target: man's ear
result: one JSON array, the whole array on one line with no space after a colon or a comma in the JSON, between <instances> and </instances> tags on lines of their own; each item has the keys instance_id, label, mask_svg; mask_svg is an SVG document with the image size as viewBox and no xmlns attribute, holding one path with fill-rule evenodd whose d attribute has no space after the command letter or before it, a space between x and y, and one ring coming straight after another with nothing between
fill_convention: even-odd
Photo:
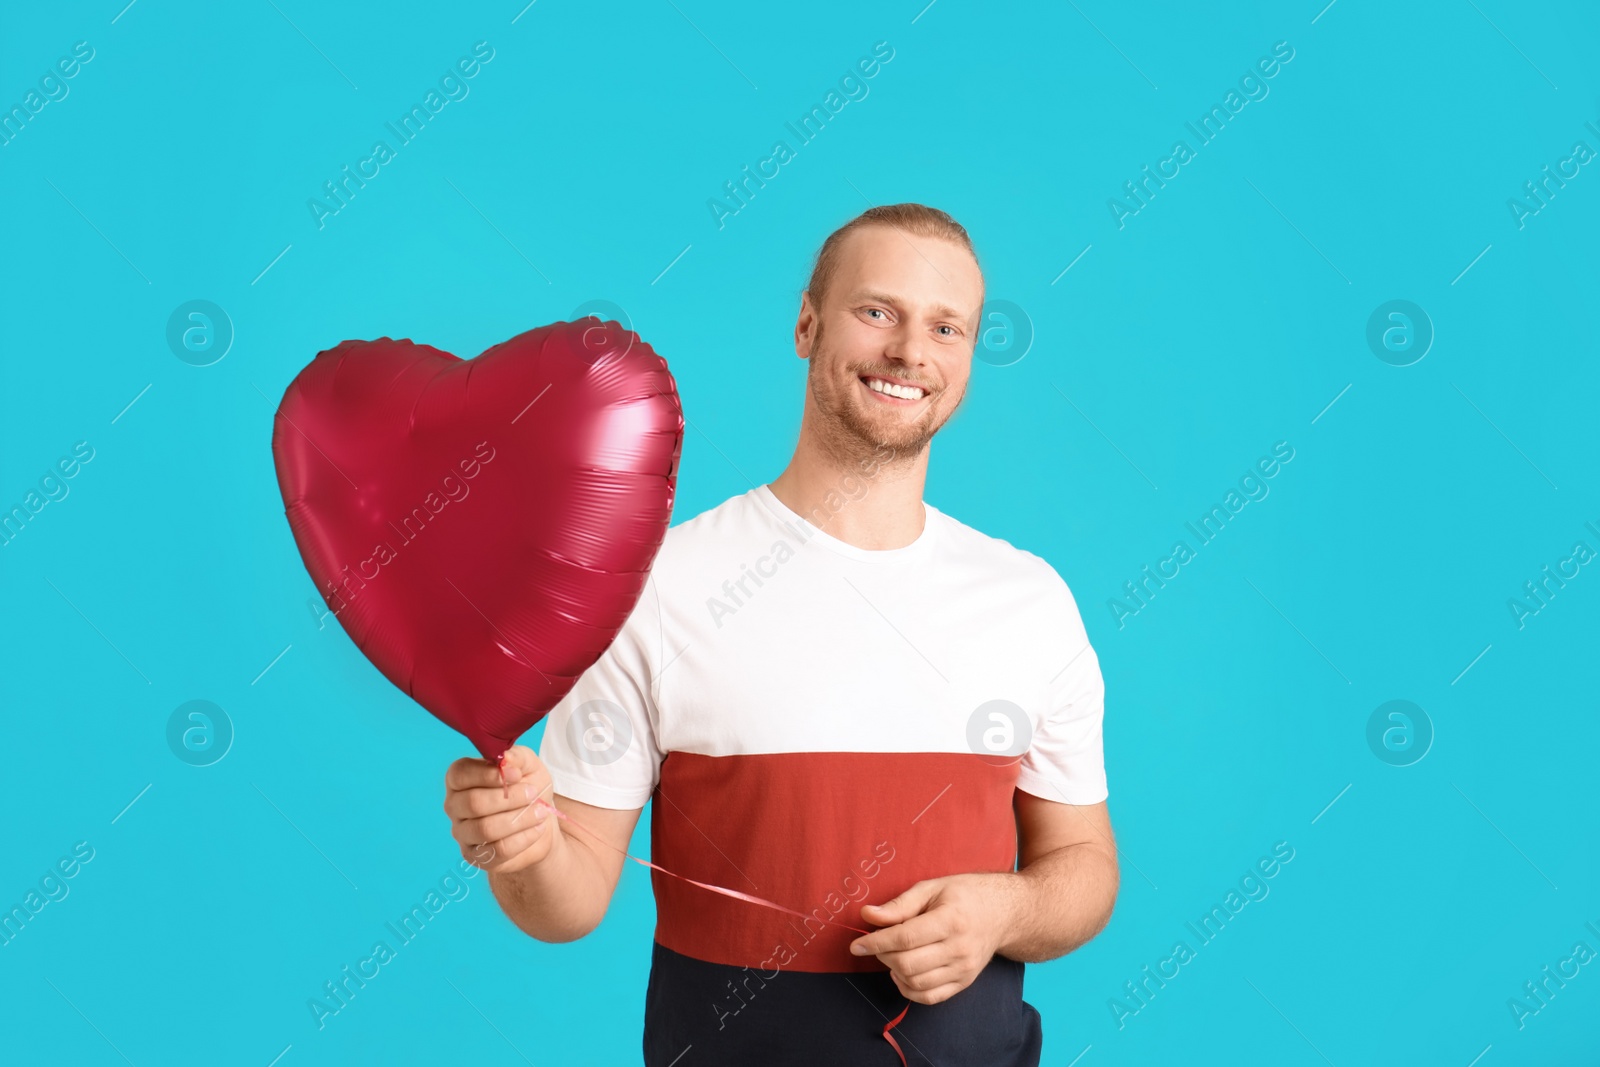
<instances>
[{"instance_id":1,"label":"man's ear","mask_svg":"<svg viewBox=\"0 0 1600 1067\"><path fill-rule=\"evenodd\" d=\"M797 317L795 332L795 354L802 359L809 359L812 335L817 323L817 316L808 291L803 291L801 307Z\"/></svg>"}]
</instances>

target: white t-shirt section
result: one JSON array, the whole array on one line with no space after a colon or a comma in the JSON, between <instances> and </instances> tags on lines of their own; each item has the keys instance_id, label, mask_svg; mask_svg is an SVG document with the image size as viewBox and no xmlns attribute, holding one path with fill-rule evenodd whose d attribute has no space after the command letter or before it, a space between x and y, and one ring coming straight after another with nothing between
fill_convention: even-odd
<instances>
[{"instance_id":1,"label":"white t-shirt section","mask_svg":"<svg viewBox=\"0 0 1600 1067\"><path fill-rule=\"evenodd\" d=\"M714 756L794 752L973 752L994 763L1020 759L1016 787L1047 800L1087 806L1107 799L1102 742L1104 681L1073 596L1053 567L1037 556L975 530L925 503L924 530L912 544L892 550L862 550L815 528L762 485L669 529L638 603L615 641L550 714L540 752L559 794L603 808L636 809L652 797L662 760L674 750Z\"/></svg>"}]
</instances>

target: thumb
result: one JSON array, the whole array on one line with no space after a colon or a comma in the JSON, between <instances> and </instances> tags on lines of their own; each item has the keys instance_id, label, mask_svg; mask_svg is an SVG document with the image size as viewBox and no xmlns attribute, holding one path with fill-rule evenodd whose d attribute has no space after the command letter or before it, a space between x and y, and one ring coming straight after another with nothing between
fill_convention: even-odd
<instances>
[{"instance_id":1,"label":"thumb","mask_svg":"<svg viewBox=\"0 0 1600 1067\"><path fill-rule=\"evenodd\" d=\"M914 884L899 895L881 905L873 904L864 905L861 912L863 918L876 925L885 926L903 922L921 913L938 890L938 880L925 880Z\"/></svg>"},{"instance_id":2,"label":"thumb","mask_svg":"<svg viewBox=\"0 0 1600 1067\"><path fill-rule=\"evenodd\" d=\"M530 749L523 746L511 746L497 759L486 759L488 766L497 773L499 785L503 796L509 797L512 786L525 780L533 773L536 758Z\"/></svg>"}]
</instances>

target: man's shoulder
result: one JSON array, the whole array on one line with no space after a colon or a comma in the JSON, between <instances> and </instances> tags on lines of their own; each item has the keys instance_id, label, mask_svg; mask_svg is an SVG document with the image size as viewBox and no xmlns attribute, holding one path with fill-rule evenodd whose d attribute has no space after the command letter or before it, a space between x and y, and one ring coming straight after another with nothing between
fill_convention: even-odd
<instances>
[{"instance_id":1,"label":"man's shoulder","mask_svg":"<svg viewBox=\"0 0 1600 1067\"><path fill-rule=\"evenodd\" d=\"M669 527L652 568L653 572L666 575L685 567L692 567L708 555L725 556L731 543L763 535L755 490L735 494L680 523Z\"/></svg>"},{"instance_id":2,"label":"man's shoulder","mask_svg":"<svg viewBox=\"0 0 1600 1067\"><path fill-rule=\"evenodd\" d=\"M955 555L971 562L974 570L981 572L987 582L1004 583L1030 602L1030 606L1046 610L1053 608L1066 613L1070 620L1079 617L1076 601L1065 579L1047 559L1004 538L983 532L939 510L939 520L943 524L946 543Z\"/></svg>"},{"instance_id":3,"label":"man's shoulder","mask_svg":"<svg viewBox=\"0 0 1600 1067\"><path fill-rule=\"evenodd\" d=\"M988 568L1024 579L1060 582L1060 578L1053 566L1041 556L1004 538L986 533L971 526L948 513L929 505L943 525L943 533L953 551L980 561Z\"/></svg>"}]
</instances>

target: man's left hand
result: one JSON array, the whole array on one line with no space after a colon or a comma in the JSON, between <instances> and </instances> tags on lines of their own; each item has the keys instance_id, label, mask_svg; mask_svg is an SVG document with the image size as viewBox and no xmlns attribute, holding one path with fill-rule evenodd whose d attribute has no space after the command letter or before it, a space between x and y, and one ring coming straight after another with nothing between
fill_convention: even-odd
<instances>
[{"instance_id":1,"label":"man's left hand","mask_svg":"<svg viewBox=\"0 0 1600 1067\"><path fill-rule=\"evenodd\" d=\"M948 999L972 983L1007 937L1017 888L1015 874L958 874L917 882L899 896L881 905L863 905L860 916L869 924L885 927L852 941L851 950L856 955L875 954L890 970L897 988L910 1001L932 1005Z\"/></svg>"}]
</instances>

